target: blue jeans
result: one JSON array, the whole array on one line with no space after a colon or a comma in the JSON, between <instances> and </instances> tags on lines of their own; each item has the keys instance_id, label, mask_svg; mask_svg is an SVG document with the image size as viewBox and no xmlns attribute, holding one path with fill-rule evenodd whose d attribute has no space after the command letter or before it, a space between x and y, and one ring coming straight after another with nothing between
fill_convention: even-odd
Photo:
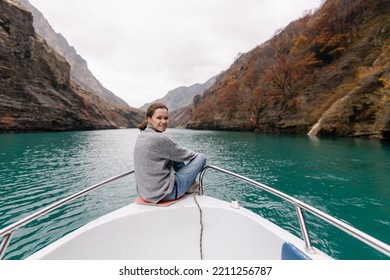
<instances>
[{"instance_id":1,"label":"blue jeans","mask_svg":"<svg viewBox=\"0 0 390 280\"><path fill-rule=\"evenodd\" d=\"M175 176L175 184L173 189L171 193L162 199L161 201L168 201L177 199L184 195L195 181L197 176L200 172L206 165L206 156L200 152L196 157L186 164L183 162L174 162L174 170L176 171Z\"/></svg>"}]
</instances>

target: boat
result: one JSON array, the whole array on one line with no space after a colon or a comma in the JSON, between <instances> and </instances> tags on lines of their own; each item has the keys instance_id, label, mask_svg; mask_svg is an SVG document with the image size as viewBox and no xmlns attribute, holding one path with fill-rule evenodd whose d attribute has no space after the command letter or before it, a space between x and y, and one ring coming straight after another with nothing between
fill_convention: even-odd
<instances>
[{"instance_id":1,"label":"boat","mask_svg":"<svg viewBox=\"0 0 390 280\"><path fill-rule=\"evenodd\" d=\"M240 205L238 201L225 201L205 195L201 189L193 194L188 194L177 200L162 204L148 203L139 198L130 204L96 219L66 235L27 257L28 260L218 260L333 260L331 256L313 246L307 226L304 212L310 213L390 257L390 246L383 242L295 198L266 185L216 166L207 165L199 175L199 185L204 186L204 175L210 170L232 176L262 189L294 205L301 230L301 236L296 236L272 222ZM120 178L133 174L131 170L108 179L58 201L0 230L0 259L2 258L16 230L30 222L85 194Z\"/></svg>"}]
</instances>

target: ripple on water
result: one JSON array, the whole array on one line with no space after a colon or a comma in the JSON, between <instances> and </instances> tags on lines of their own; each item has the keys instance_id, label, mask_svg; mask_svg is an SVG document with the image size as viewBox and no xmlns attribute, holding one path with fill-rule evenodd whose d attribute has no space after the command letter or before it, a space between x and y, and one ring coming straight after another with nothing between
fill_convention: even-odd
<instances>
[{"instance_id":1,"label":"ripple on water","mask_svg":"<svg viewBox=\"0 0 390 280\"><path fill-rule=\"evenodd\" d=\"M315 142L305 137L279 136L269 136L253 133L177 130L167 130L167 135L184 146L207 155L208 164L219 166L271 186L352 224L389 244L390 213L388 203L390 196L388 185L390 178L390 148L383 143L368 141L321 139ZM0 228L5 226L37 210L86 187L133 168L133 147L139 130L133 129L99 131L0 135ZM136 195L134 177L122 179L72 202L29 224L17 231L6 255L7 259L22 259L64 235L99 216L132 202ZM241 205L271 220L294 234L301 235L294 207L252 186L209 170L205 177L206 194L228 201L238 200ZM362 258L355 254L348 254L344 244L355 252L361 250L362 246L354 243L338 231L308 215L310 234L315 244L336 258L351 259ZM368 258L381 258L370 252L362 256Z\"/></svg>"}]
</instances>

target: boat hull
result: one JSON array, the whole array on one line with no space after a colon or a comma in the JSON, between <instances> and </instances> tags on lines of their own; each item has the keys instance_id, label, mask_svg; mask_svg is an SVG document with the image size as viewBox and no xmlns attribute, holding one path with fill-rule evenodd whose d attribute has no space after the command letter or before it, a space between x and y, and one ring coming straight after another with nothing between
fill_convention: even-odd
<instances>
[{"instance_id":1,"label":"boat hull","mask_svg":"<svg viewBox=\"0 0 390 280\"><path fill-rule=\"evenodd\" d=\"M167 207L163 207L133 203L97 219L76 230L32 255L27 259L94 260L118 260L122 259L151 260L155 259L168 260L191 260L202 259L215 260L255 260L265 259L269 260L292 259L332 259L318 249L314 254L306 253L302 240L260 216L242 207L236 209L226 202L206 196L196 196L200 209L195 202L193 194L180 201Z\"/></svg>"}]
</instances>

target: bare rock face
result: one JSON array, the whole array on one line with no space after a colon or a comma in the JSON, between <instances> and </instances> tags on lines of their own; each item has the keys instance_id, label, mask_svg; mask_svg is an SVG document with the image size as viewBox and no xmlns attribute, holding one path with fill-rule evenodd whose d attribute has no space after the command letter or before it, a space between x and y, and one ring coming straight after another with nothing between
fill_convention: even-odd
<instances>
[{"instance_id":1,"label":"bare rock face","mask_svg":"<svg viewBox=\"0 0 390 280\"><path fill-rule=\"evenodd\" d=\"M0 131L76 130L99 129L126 127L134 127L143 117L141 113L137 111L132 112L128 109L105 104L108 103L89 92L83 90L70 79L70 65L63 57L58 54L40 37L36 34L33 25L33 18L30 12L15 2L8 0L0 0Z\"/></svg>"},{"instance_id":2,"label":"bare rock face","mask_svg":"<svg viewBox=\"0 0 390 280\"><path fill-rule=\"evenodd\" d=\"M33 14L33 25L37 34L44 38L48 44L51 47L68 61L71 66L70 74L73 81L80 85L82 89L92 92L111 103L126 107L130 107L127 103L103 86L94 76L89 69L87 63L67 41L62 35L54 31L54 30L45 18L42 13L33 6L26 0L13 0L18 3L19 3Z\"/></svg>"}]
</instances>

